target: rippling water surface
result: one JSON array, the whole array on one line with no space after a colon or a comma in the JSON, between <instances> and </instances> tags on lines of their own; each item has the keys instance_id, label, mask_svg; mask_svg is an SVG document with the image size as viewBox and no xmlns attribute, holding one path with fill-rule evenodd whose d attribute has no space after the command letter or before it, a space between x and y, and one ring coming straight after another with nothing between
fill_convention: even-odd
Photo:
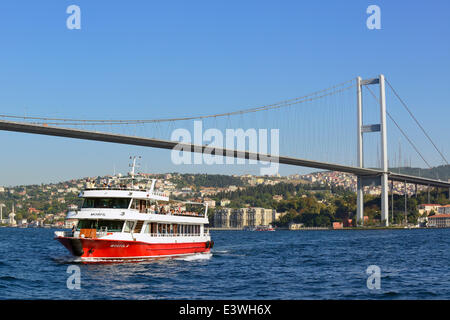
<instances>
[{"instance_id":1,"label":"rippling water surface","mask_svg":"<svg viewBox=\"0 0 450 320\"><path fill-rule=\"evenodd\" d=\"M0 299L290 299L450 299L450 277L448 264L450 260L450 229L422 230L313 231L287 231L265 232L233 231L211 231L215 246L211 254L175 259L164 259L140 263L96 265L82 265L72 258L63 246L53 239L53 229L34 229L0 228ZM371 265L377 265L381 271L380 290L368 290L366 269ZM80 289L67 289L67 281L71 274L67 272L70 265L78 265L81 272Z\"/></svg>"}]
</instances>

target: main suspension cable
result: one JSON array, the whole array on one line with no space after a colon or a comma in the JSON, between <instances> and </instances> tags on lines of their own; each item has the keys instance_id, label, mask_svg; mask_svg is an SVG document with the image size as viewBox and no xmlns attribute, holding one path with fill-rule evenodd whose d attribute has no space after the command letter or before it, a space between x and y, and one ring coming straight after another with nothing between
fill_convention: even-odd
<instances>
[{"instance_id":1,"label":"main suspension cable","mask_svg":"<svg viewBox=\"0 0 450 320\"><path fill-rule=\"evenodd\" d=\"M240 115L248 113L263 111L280 108L315 100L347 90L355 86L355 83L339 89L336 89L354 81L354 79L352 79L330 87L304 96L291 99L268 105L231 112L208 115L177 118L156 119L132 120L126 120L84 119L62 118L38 117L11 115L4 115L0 114L0 118L8 118L28 120L41 120L40 122L31 122L35 124L56 125L109 125L132 124L155 123L180 121L200 119L223 117L234 115ZM333 89L335 91L328 92Z\"/></svg>"},{"instance_id":2,"label":"main suspension cable","mask_svg":"<svg viewBox=\"0 0 450 320\"><path fill-rule=\"evenodd\" d=\"M432 167L431 166L426 160L415 145L407 135L401 128L388 111L386 109L386 113L388 116L393 122L399 130L401 133L407 140L418 154L431 170ZM379 104L379 100L378 98L368 86L366 86L366 87L371 94L374 98Z\"/></svg>"},{"instance_id":3,"label":"main suspension cable","mask_svg":"<svg viewBox=\"0 0 450 320\"><path fill-rule=\"evenodd\" d=\"M440 155L444 161L447 165L449 164L447 160L443 154L438 148L426 131L413 114L406 104L401 98L396 91L392 86L386 78L385 80L386 82L393 92L395 96L396 96L403 106L407 111L428 139Z\"/></svg>"}]
</instances>

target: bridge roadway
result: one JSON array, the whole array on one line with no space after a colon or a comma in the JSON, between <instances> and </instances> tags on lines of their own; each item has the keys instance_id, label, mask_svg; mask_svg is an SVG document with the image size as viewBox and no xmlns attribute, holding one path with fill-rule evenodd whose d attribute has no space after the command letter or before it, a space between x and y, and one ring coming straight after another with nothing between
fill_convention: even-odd
<instances>
[{"instance_id":1,"label":"bridge roadway","mask_svg":"<svg viewBox=\"0 0 450 320\"><path fill-rule=\"evenodd\" d=\"M282 156L274 157L270 155L252 152L209 147L204 145L197 145L172 141L139 137L75 129L32 124L28 123L5 121L0 120L0 130L53 136L106 142L165 149L172 149L176 147L185 151L207 153L214 155L224 155L236 158L253 159L263 161L276 161L281 164L308 167L327 170L344 172L367 178L380 176L383 172L382 170L341 165L336 164ZM390 180L415 184L426 185L435 187L450 188L450 182L418 177L396 173L388 172Z\"/></svg>"}]
</instances>

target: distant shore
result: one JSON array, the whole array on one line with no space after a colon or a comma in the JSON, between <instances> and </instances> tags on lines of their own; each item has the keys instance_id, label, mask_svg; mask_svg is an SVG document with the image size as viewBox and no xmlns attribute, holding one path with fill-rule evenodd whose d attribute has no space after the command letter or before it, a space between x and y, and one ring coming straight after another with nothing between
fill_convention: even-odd
<instances>
[{"instance_id":1,"label":"distant shore","mask_svg":"<svg viewBox=\"0 0 450 320\"><path fill-rule=\"evenodd\" d=\"M369 226L367 227L348 227L337 229L322 227L314 227L294 229L284 228L277 228L274 230L291 231L308 231L321 230L326 231L353 230L400 230L423 229L445 229L443 228L438 228L432 227L434 228L424 227L409 227L399 226L385 227ZM224 228L212 227L208 230L217 231L247 231L242 228Z\"/></svg>"}]
</instances>

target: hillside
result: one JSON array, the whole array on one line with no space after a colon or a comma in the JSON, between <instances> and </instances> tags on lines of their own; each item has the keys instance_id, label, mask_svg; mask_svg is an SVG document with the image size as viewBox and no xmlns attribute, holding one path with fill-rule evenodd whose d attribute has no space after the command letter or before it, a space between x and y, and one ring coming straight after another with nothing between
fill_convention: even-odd
<instances>
[{"instance_id":1,"label":"hillside","mask_svg":"<svg viewBox=\"0 0 450 320\"><path fill-rule=\"evenodd\" d=\"M427 178L440 180L447 181L450 179L450 165L444 165L435 167L429 169L409 167L390 168L390 171L397 173L399 173Z\"/></svg>"}]
</instances>

